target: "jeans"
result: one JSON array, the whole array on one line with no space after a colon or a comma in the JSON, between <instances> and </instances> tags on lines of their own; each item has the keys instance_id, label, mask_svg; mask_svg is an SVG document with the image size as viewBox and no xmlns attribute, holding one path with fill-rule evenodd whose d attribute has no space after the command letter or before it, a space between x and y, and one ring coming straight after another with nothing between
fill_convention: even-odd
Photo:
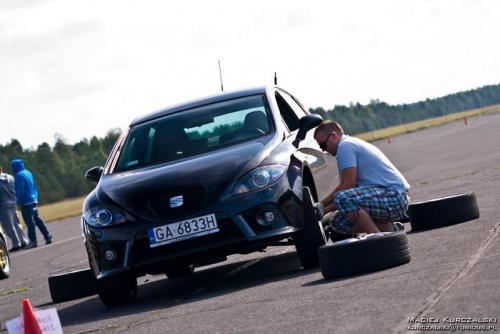
<instances>
[{"instance_id":1,"label":"jeans","mask_svg":"<svg viewBox=\"0 0 500 334\"><path fill-rule=\"evenodd\" d=\"M24 221L27 227L28 237L31 242L37 244L37 238L36 233L35 226L37 226L44 237L46 241L51 239L52 237L49 232L43 221L40 217L38 211L36 202L35 203L22 206L21 210Z\"/></svg>"},{"instance_id":2,"label":"jeans","mask_svg":"<svg viewBox=\"0 0 500 334\"><path fill-rule=\"evenodd\" d=\"M28 244L19 219L15 204L0 207L0 221L7 235L11 239L12 247L19 247L24 244Z\"/></svg>"}]
</instances>

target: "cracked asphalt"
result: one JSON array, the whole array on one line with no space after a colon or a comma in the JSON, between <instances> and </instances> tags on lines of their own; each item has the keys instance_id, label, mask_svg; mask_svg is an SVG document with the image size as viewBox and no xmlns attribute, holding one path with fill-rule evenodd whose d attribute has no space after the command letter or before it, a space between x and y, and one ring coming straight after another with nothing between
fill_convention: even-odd
<instances>
[{"instance_id":1,"label":"cracked asphalt","mask_svg":"<svg viewBox=\"0 0 500 334\"><path fill-rule=\"evenodd\" d=\"M87 262L80 232L79 217L48 224L54 239L54 244L11 254L12 268L11 277L0 282L0 333L6 333L5 322L20 315L22 299L29 299L36 309L56 307L65 333L288 333L416 333L415 325L451 325L473 325L465 323L456 323L456 319L488 319L497 321L500 314L500 253L499 238L500 134L500 114L470 118L467 123L459 121L391 138L391 143L385 140L376 142L407 178L411 185L411 201L416 202L475 191L481 215L479 219L443 228L412 233L410 224L406 223L412 259L409 264L369 274L333 280L324 280L319 269L302 269L292 245L271 247L264 253L231 256L228 261L197 269L193 275L185 279L171 280L162 275L139 278L138 302L107 309L96 296L58 304L52 304L47 279L50 274L85 267ZM500 328L496 322L474 324Z\"/></svg>"}]
</instances>

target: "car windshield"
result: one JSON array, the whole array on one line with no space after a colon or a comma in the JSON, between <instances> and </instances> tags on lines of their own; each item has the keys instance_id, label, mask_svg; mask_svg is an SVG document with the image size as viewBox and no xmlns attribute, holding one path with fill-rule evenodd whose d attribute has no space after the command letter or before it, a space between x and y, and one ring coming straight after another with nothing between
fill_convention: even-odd
<instances>
[{"instance_id":1,"label":"car windshield","mask_svg":"<svg viewBox=\"0 0 500 334\"><path fill-rule=\"evenodd\" d=\"M240 142L253 139L269 133L271 129L268 113L263 95L256 95L248 97L229 100L182 111L138 125L132 128L121 150L116 169L118 171L181 158Z\"/></svg>"}]
</instances>

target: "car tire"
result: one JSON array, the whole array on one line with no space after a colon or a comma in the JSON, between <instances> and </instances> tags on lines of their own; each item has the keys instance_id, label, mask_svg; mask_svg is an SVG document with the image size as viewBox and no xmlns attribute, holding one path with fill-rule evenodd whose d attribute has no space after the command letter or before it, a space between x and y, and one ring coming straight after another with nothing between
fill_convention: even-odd
<instances>
[{"instance_id":1,"label":"car tire","mask_svg":"<svg viewBox=\"0 0 500 334\"><path fill-rule=\"evenodd\" d=\"M94 279L95 284L98 295L104 305L109 306L114 306L131 302L135 300L137 295L137 278L129 276L123 276L125 277L114 278L110 278Z\"/></svg>"},{"instance_id":2,"label":"car tire","mask_svg":"<svg viewBox=\"0 0 500 334\"><path fill-rule=\"evenodd\" d=\"M434 199L433 200L410 204L408 212L410 219L410 223L413 231L421 231L448 226L476 219L480 216L476 197L474 192Z\"/></svg>"},{"instance_id":3,"label":"car tire","mask_svg":"<svg viewBox=\"0 0 500 334\"><path fill-rule=\"evenodd\" d=\"M54 303L63 302L82 298L94 295L97 293L93 280L93 271L89 268L81 269L65 273L51 275L48 279L49 289L51 297Z\"/></svg>"},{"instance_id":4,"label":"car tire","mask_svg":"<svg viewBox=\"0 0 500 334\"><path fill-rule=\"evenodd\" d=\"M303 209L305 228L299 231L294 233L293 238L297 252L299 258L303 267L306 268L311 268L319 266L318 253L318 249L322 246L326 244L326 237L321 222L317 220L317 217L314 208L311 193L308 187L303 187Z\"/></svg>"},{"instance_id":5,"label":"car tire","mask_svg":"<svg viewBox=\"0 0 500 334\"><path fill-rule=\"evenodd\" d=\"M0 279L5 279L9 277L10 275L10 258L7 246L4 240L0 238Z\"/></svg>"},{"instance_id":6,"label":"car tire","mask_svg":"<svg viewBox=\"0 0 500 334\"><path fill-rule=\"evenodd\" d=\"M186 265L169 268L165 271L165 275L170 279L175 279L185 277L190 275L193 274L193 273L195 269L195 265L193 264L190 264Z\"/></svg>"},{"instance_id":7,"label":"car tire","mask_svg":"<svg viewBox=\"0 0 500 334\"><path fill-rule=\"evenodd\" d=\"M321 271L324 278L329 279L352 276L371 272L389 268L404 264L409 262L411 258L407 236L404 231L395 232L375 233L360 237L348 239L320 247L318 253Z\"/></svg>"}]
</instances>

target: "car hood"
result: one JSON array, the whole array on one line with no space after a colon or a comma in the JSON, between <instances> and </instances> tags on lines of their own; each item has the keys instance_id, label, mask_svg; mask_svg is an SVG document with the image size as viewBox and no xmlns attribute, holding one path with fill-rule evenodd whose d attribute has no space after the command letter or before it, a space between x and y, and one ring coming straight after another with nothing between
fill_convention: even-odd
<instances>
[{"instance_id":1,"label":"car hood","mask_svg":"<svg viewBox=\"0 0 500 334\"><path fill-rule=\"evenodd\" d=\"M167 202L160 204L168 207L170 198L176 195L183 194L184 189L201 189L203 196L198 201L198 208L229 188L232 183L246 173L259 165L276 145L264 145L261 141L256 141L229 147L221 150L209 152L203 155L199 155L158 165L127 171L103 175L96 190L96 195L101 203L115 204L133 214L149 219L167 219L171 214L158 213L162 210L152 210L152 203Z\"/></svg>"}]
</instances>

